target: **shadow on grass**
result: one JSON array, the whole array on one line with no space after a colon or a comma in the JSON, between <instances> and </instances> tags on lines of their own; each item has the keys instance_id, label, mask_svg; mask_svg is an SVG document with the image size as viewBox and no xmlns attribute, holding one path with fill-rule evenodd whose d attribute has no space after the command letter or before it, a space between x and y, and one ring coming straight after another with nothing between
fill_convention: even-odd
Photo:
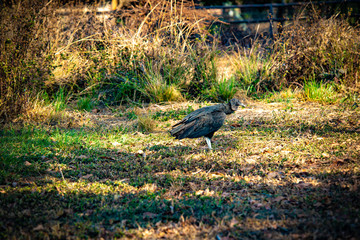
<instances>
[{"instance_id":1,"label":"shadow on grass","mask_svg":"<svg viewBox=\"0 0 360 240\"><path fill-rule=\"evenodd\" d=\"M242 125L246 122L243 120L237 121L236 123L231 124L231 129L255 129L259 131L263 131L267 133L275 132L279 132L283 137L287 136L291 137L296 136L300 134L307 133L307 134L323 136L331 135L335 133L345 133L349 134L360 133L360 126L353 121L349 121L348 123L344 124L342 120L338 119L333 119L329 121L315 121L311 123L299 120L295 121L281 122L275 122L271 119L259 119L251 121L246 126Z\"/></svg>"},{"instance_id":2,"label":"shadow on grass","mask_svg":"<svg viewBox=\"0 0 360 240\"><path fill-rule=\"evenodd\" d=\"M14 155L3 155L1 161L10 160L1 164L7 168L2 169L3 174L17 173L27 177L38 177L31 183L19 182L16 187L4 181L8 185L0 187L0 237L5 238L87 238L109 238L126 236L129 232L141 228L155 228L161 224L173 225L185 221L197 227L204 226L215 229L210 237L227 236L237 239L271 239L271 235L280 238L343 238L360 237L360 193L358 189L359 174L352 171L345 172L315 173L309 172L305 174L300 169L289 175L275 175L272 183L264 181L255 183L245 179L249 175L264 178L268 177L264 170L270 168L279 172L288 170L286 166L275 166L270 162L248 164L248 168L229 158L227 150L232 150L241 136L235 137L225 133L220 133L214 137L215 150L211 152L187 146L175 146L171 141L168 145L162 144L154 144L143 148L143 152L133 152L123 149L107 149L71 142L65 142L62 148L74 153L75 157L70 157L60 151L58 155L41 150L32 149L31 144L38 144L40 140L27 141L29 154L25 154L18 158ZM64 167L61 172L55 166L50 172L46 169L56 163ZM44 139L43 149L55 143ZM264 127L271 131L271 123L264 123ZM284 131L284 137L292 136L293 133ZM14 160L19 168L10 167ZM298 131L301 127L294 125L289 125ZM314 130L317 135L321 132L320 128ZM313 179L314 184L308 184L308 179ZM25 166L26 161L31 162L32 166ZM263 126L255 126L251 127L260 130ZM277 129L289 128L281 125ZM238 180L230 176L241 176ZM294 175L300 180L294 182ZM67 182L62 182L62 174ZM230 219L236 219L235 223Z\"/></svg>"},{"instance_id":3,"label":"shadow on grass","mask_svg":"<svg viewBox=\"0 0 360 240\"><path fill-rule=\"evenodd\" d=\"M204 181L201 194L186 188L186 184L198 182L198 178L194 176L180 182L182 189L175 191L169 187L160 188L156 190L144 190L133 193L125 191L115 191L110 194L97 194L79 190L68 193L60 193L57 188L66 188L64 183L39 192L25 188L21 189L13 189L1 194L1 217L0 226L2 238L19 237L31 237L36 238L50 236L50 238L79 237L120 237L127 231L132 229L156 227L159 223L164 224L178 223L182 219L187 219L194 225L218 226L221 218L226 227L219 227L217 234L239 238L267 238L265 234L276 234L282 238L300 236L314 238L341 238L360 237L360 228L359 217L360 211L359 192L335 183L344 179L343 173L313 176L320 179L332 179L329 183L316 186L298 186L286 181L280 185L276 186L277 190L271 190L275 186L259 185L243 182L231 182L221 179L214 181ZM102 184L109 187L115 187L118 183L111 181L107 181ZM222 192L214 191L214 184L223 185ZM235 225L230 224L232 218L238 219ZM354 179L354 175L350 174L346 178ZM251 218L254 225L246 221Z\"/></svg>"}]
</instances>

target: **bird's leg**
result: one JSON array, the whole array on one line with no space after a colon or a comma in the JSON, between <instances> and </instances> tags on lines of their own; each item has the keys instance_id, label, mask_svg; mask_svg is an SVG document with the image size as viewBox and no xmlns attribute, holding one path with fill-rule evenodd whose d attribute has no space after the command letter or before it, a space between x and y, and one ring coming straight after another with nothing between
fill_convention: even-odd
<instances>
[{"instance_id":1,"label":"bird's leg","mask_svg":"<svg viewBox=\"0 0 360 240\"><path fill-rule=\"evenodd\" d=\"M205 139L210 150L212 150L211 143L211 139L207 137L205 137Z\"/></svg>"}]
</instances>

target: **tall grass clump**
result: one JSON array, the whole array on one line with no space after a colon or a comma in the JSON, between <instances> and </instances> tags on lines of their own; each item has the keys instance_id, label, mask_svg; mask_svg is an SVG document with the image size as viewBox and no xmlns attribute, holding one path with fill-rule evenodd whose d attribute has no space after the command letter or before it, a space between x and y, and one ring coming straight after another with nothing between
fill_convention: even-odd
<instances>
[{"instance_id":1,"label":"tall grass clump","mask_svg":"<svg viewBox=\"0 0 360 240\"><path fill-rule=\"evenodd\" d=\"M164 81L161 76L150 76L146 86L145 85L145 90L151 100L155 102L177 101L178 101L184 98L183 97L177 86L174 84L169 84Z\"/></svg>"},{"instance_id":2,"label":"tall grass clump","mask_svg":"<svg viewBox=\"0 0 360 240\"><path fill-rule=\"evenodd\" d=\"M55 111L60 111L64 110L67 106L68 98L66 91L63 87L60 87L58 91L55 93L51 104L54 106Z\"/></svg>"},{"instance_id":3,"label":"tall grass clump","mask_svg":"<svg viewBox=\"0 0 360 240\"><path fill-rule=\"evenodd\" d=\"M204 92L206 97L207 97L212 100L219 101L227 101L233 98L238 91L238 83L235 78L236 77L231 77L228 79L224 78L226 79L218 80L216 83L212 84L211 88L207 91Z\"/></svg>"},{"instance_id":4,"label":"tall grass clump","mask_svg":"<svg viewBox=\"0 0 360 240\"><path fill-rule=\"evenodd\" d=\"M217 81L218 75L218 71L217 66L215 61L216 51L216 46L207 47L205 44L206 48L199 51L194 50L190 55L190 62L192 65L190 69L193 73L186 87L189 94L194 97L204 98L205 94Z\"/></svg>"},{"instance_id":5,"label":"tall grass clump","mask_svg":"<svg viewBox=\"0 0 360 240\"><path fill-rule=\"evenodd\" d=\"M28 109L15 118L14 122L22 123L23 125L32 124L49 124L53 125L66 122L68 124L73 118L69 112L65 111L66 105L62 105L62 103L55 101L49 102L46 92L41 92L34 98L33 98L31 102L27 104Z\"/></svg>"},{"instance_id":6,"label":"tall grass clump","mask_svg":"<svg viewBox=\"0 0 360 240\"><path fill-rule=\"evenodd\" d=\"M298 19L288 26L274 43L272 52L277 54L273 57L277 64L273 74L273 82L275 90L283 87L302 86L308 81L314 81L318 83L330 83L341 84L351 91L360 91L360 57L359 53L360 49L360 29L351 25L337 14L329 18L320 17L320 14L314 10L311 19L304 22Z\"/></svg>"},{"instance_id":7,"label":"tall grass clump","mask_svg":"<svg viewBox=\"0 0 360 240\"><path fill-rule=\"evenodd\" d=\"M323 103L334 103L336 100L337 94L335 85L332 83L327 83L317 82L314 80L309 80L304 83L303 92L302 97L303 95L303 99L307 101L311 101Z\"/></svg>"},{"instance_id":8,"label":"tall grass clump","mask_svg":"<svg viewBox=\"0 0 360 240\"><path fill-rule=\"evenodd\" d=\"M273 80L272 76L274 67L277 63L273 60L273 56L267 52L265 50L256 39L250 49L243 48L237 50L235 55L231 56L231 61L233 65L236 70L235 77L238 79L239 87L243 89L250 95L257 93L268 91L273 89Z\"/></svg>"}]
</instances>

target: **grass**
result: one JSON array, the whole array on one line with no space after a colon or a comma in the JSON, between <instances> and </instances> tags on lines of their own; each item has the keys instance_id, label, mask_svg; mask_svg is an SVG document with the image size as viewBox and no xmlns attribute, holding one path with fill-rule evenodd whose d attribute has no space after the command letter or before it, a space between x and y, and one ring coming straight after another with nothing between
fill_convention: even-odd
<instances>
[{"instance_id":1,"label":"grass","mask_svg":"<svg viewBox=\"0 0 360 240\"><path fill-rule=\"evenodd\" d=\"M149 4L139 3L145 6L136 8L135 12L131 10L125 11L122 16L114 16L114 21L108 21L96 16L96 9L93 5L87 7L89 14L82 15L77 12L83 6L77 5L74 12L65 17L60 14L53 15L54 11L61 11L64 6L60 1L24 1L21 5L3 4L0 12L1 20L0 37L5 40L0 42L1 55L0 74L1 79L0 92L0 117L2 123L12 120L29 109L27 103L34 101L39 92L46 91L51 99L59 97L54 89L66 89L67 93L83 101L81 96L102 94L105 104L110 105L135 102L183 101L183 93L191 92L192 84L196 85L194 93L198 94L216 80L216 72L213 60L216 50L216 40L209 44L207 40L208 32L206 26L213 17L201 11L195 10L191 2L182 2L154 1ZM56 108L63 108L62 101L58 101ZM33 40L33 36L37 36L37 41ZM201 85L205 80L206 86Z\"/></svg>"},{"instance_id":2,"label":"grass","mask_svg":"<svg viewBox=\"0 0 360 240\"><path fill-rule=\"evenodd\" d=\"M318 84L315 80L311 81L305 82L304 86L303 95L305 99L311 101L315 101L323 103L333 103L338 99L336 95L337 95L334 84L326 84L321 82L319 83Z\"/></svg>"},{"instance_id":3,"label":"grass","mask_svg":"<svg viewBox=\"0 0 360 240\"><path fill-rule=\"evenodd\" d=\"M175 101L179 101L183 100L183 97L177 86L174 84L171 85L166 83L162 78L161 76L150 76L150 80L148 82L146 88L145 86L145 90L153 102L162 102Z\"/></svg>"},{"instance_id":4,"label":"grass","mask_svg":"<svg viewBox=\"0 0 360 240\"><path fill-rule=\"evenodd\" d=\"M252 95L255 93L271 90L269 86L269 82L272 82L272 77L273 69L278 63L271 58L272 57L276 56L276 52L272 56L268 56L262 52L261 48L259 43L255 41L250 49L244 49L240 50L234 55L229 56L233 64L236 71L235 75L238 80L239 84L242 89L246 90L247 95Z\"/></svg>"},{"instance_id":5,"label":"grass","mask_svg":"<svg viewBox=\"0 0 360 240\"><path fill-rule=\"evenodd\" d=\"M249 102L249 107L229 116L225 125L215 135L213 142L214 151L204 151L205 142L201 139L173 140L166 131L177 120L199 105L192 103L179 103L175 105L150 105L142 109L141 113L159 119L156 131L146 134L138 132L137 128L127 128L129 119L126 115L117 117L110 111L94 115L84 112L83 116L89 118L88 123L79 128L66 128L55 126L31 126L19 128L15 126L1 131L0 214L1 238L129 238L142 238L147 239L162 238L175 239L228 237L238 239L311 238L356 238L360 236L358 219L360 214L359 193L360 165L359 153L360 133L358 120L360 116L359 110L344 109L336 105L323 106L316 103L294 102L267 103ZM140 111L133 109L135 113L141 117ZM118 125L110 125L115 119Z\"/></svg>"},{"instance_id":6,"label":"grass","mask_svg":"<svg viewBox=\"0 0 360 240\"><path fill-rule=\"evenodd\" d=\"M207 94L209 98L219 102L224 101L228 101L234 97L239 90L237 82L233 76L232 78L228 79L224 79L219 81L213 85L209 91L205 92L205 94Z\"/></svg>"},{"instance_id":7,"label":"grass","mask_svg":"<svg viewBox=\"0 0 360 240\"><path fill-rule=\"evenodd\" d=\"M77 108L80 110L91 111L94 107L96 103L95 102L91 97L85 97L78 99L77 104Z\"/></svg>"}]
</instances>

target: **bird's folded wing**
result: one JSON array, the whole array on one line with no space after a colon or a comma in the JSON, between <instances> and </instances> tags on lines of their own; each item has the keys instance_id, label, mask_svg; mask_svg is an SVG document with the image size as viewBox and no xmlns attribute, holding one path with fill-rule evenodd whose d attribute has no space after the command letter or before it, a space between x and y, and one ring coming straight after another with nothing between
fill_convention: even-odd
<instances>
[{"instance_id":1,"label":"bird's folded wing","mask_svg":"<svg viewBox=\"0 0 360 240\"><path fill-rule=\"evenodd\" d=\"M174 127L181 124L188 123L205 116L210 114L210 115L215 112L219 111L219 110L216 105L214 106L205 107L197 110L189 114L185 117L181 121L174 125L172 126Z\"/></svg>"},{"instance_id":2,"label":"bird's folded wing","mask_svg":"<svg viewBox=\"0 0 360 240\"><path fill-rule=\"evenodd\" d=\"M211 112L207 114L202 113L190 118L185 119L176 125L174 125L172 130L170 131L171 135L175 136L179 139L186 138L195 138L207 135L208 134L217 131L223 124L226 116L224 112L220 111L214 111L216 112Z\"/></svg>"}]
</instances>

